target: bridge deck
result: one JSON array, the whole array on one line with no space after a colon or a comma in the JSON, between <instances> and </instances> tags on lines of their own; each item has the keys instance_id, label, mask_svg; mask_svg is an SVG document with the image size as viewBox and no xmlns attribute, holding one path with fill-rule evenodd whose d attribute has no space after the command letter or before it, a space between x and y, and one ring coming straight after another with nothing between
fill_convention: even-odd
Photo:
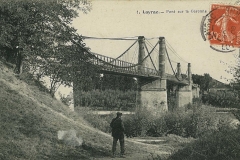
<instances>
[{"instance_id":1,"label":"bridge deck","mask_svg":"<svg viewBox=\"0 0 240 160\"><path fill-rule=\"evenodd\" d=\"M136 64L134 64L124 61L101 55L100 54L92 53L95 57L96 58L92 59L92 63L99 66L102 69L98 70L102 73L112 74L119 75L134 77L139 78L157 79L161 78L160 73L154 69L145 67L142 67ZM180 81L173 75L169 74L166 73L165 75L167 80L172 82L175 83L186 85L189 83L188 80L184 79Z\"/></svg>"}]
</instances>

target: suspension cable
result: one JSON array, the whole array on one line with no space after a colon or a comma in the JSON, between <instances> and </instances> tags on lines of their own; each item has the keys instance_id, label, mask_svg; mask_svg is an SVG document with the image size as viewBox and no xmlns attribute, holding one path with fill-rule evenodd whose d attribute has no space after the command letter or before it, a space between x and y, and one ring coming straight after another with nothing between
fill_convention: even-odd
<instances>
[{"instance_id":1,"label":"suspension cable","mask_svg":"<svg viewBox=\"0 0 240 160\"><path fill-rule=\"evenodd\" d=\"M153 46L150 41L146 40L147 44L151 47L153 47ZM154 49L154 52L157 53L158 56L159 52L158 49ZM155 60L155 64L159 63L158 62L156 57Z\"/></svg>"},{"instance_id":2,"label":"suspension cable","mask_svg":"<svg viewBox=\"0 0 240 160\"><path fill-rule=\"evenodd\" d=\"M143 59L141 62L139 62L136 64L130 66L124 67L115 65L111 63L105 61L101 59L94 55L94 53L89 53L96 59L97 59L105 64L112 65L110 66L115 66L117 68L130 68L138 66L140 64L147 58L151 55L153 50L154 50L158 43L158 41L156 44L149 54L145 57Z\"/></svg>"},{"instance_id":3,"label":"suspension cable","mask_svg":"<svg viewBox=\"0 0 240 160\"><path fill-rule=\"evenodd\" d=\"M137 49L138 45L137 44L134 51L134 55L132 57L131 61L129 62L133 63L133 61L135 58L137 53Z\"/></svg>"},{"instance_id":4,"label":"suspension cable","mask_svg":"<svg viewBox=\"0 0 240 160\"><path fill-rule=\"evenodd\" d=\"M102 63L107 64L111 66L113 66L117 68L130 68L135 67L142 63L152 52L155 47L156 47L158 43L157 43L150 53L149 55L144 58L143 59L140 63L138 61L138 63L131 66L124 67L120 66L114 65L99 58L93 53L88 51L83 44L80 44L72 39L70 39L71 42L82 48L85 52L86 53L91 57L97 59L102 62Z\"/></svg>"},{"instance_id":5,"label":"suspension cable","mask_svg":"<svg viewBox=\"0 0 240 160\"><path fill-rule=\"evenodd\" d=\"M179 60L185 63L189 63L187 62L181 58L181 57L174 53L174 52L167 44L167 48L171 50L173 54L175 54ZM177 63L179 62L174 61ZM172 59L172 61L173 61L173 60Z\"/></svg>"},{"instance_id":6,"label":"suspension cable","mask_svg":"<svg viewBox=\"0 0 240 160\"><path fill-rule=\"evenodd\" d=\"M150 41L146 40L146 41L148 44L149 45L152 47L154 47ZM154 50L154 52L156 52L158 54L159 53L158 50L159 49ZM159 41L158 40L158 42L159 42ZM156 50L157 50L158 51L156 51Z\"/></svg>"},{"instance_id":7,"label":"suspension cable","mask_svg":"<svg viewBox=\"0 0 240 160\"><path fill-rule=\"evenodd\" d=\"M185 61L182 57L180 57L174 49L167 40L166 41L168 45L167 47L172 51L175 55L183 61L183 62L187 63L189 62ZM168 46L169 46L170 47L168 47Z\"/></svg>"},{"instance_id":8,"label":"suspension cable","mask_svg":"<svg viewBox=\"0 0 240 160\"><path fill-rule=\"evenodd\" d=\"M117 68L130 68L138 66L140 63L134 64L130 66L124 67L115 65L111 63L105 61L99 58L95 55L94 54L93 52L92 54L93 58L94 58L100 61L105 64L116 67Z\"/></svg>"},{"instance_id":9,"label":"suspension cable","mask_svg":"<svg viewBox=\"0 0 240 160\"><path fill-rule=\"evenodd\" d=\"M82 36L84 39L93 39L97 40L95 39L100 40L139 40L135 37L137 36L133 37L129 37L115 38L102 38L96 37Z\"/></svg>"},{"instance_id":10,"label":"suspension cable","mask_svg":"<svg viewBox=\"0 0 240 160\"><path fill-rule=\"evenodd\" d=\"M177 76L174 70L171 62L169 56L166 46L165 44L165 48L167 55L167 57L171 67L174 74L174 75L178 81L182 81L184 80L180 80Z\"/></svg>"},{"instance_id":11,"label":"suspension cable","mask_svg":"<svg viewBox=\"0 0 240 160\"><path fill-rule=\"evenodd\" d=\"M105 38L95 37L85 36L81 36L85 39L89 39L102 40L138 40L138 36L131 37L127 37L113 38ZM146 40L150 40L160 38L158 37L154 37L150 38L145 38Z\"/></svg>"},{"instance_id":12,"label":"suspension cable","mask_svg":"<svg viewBox=\"0 0 240 160\"><path fill-rule=\"evenodd\" d=\"M113 63L111 62L115 61L121 57L131 49L131 46L132 48L134 44L135 45L137 41L138 43L138 40L136 40L130 47L119 56L113 60L108 63Z\"/></svg>"},{"instance_id":13,"label":"suspension cable","mask_svg":"<svg viewBox=\"0 0 240 160\"><path fill-rule=\"evenodd\" d=\"M144 43L145 46L151 61L154 67L154 68L158 74L159 71L156 69L156 67L151 57L146 44Z\"/></svg>"}]
</instances>

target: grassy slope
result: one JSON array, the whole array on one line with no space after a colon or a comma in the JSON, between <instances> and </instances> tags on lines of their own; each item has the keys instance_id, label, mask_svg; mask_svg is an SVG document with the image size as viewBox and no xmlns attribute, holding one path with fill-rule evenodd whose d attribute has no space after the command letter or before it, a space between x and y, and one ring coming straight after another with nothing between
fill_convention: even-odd
<instances>
[{"instance_id":1,"label":"grassy slope","mask_svg":"<svg viewBox=\"0 0 240 160\"><path fill-rule=\"evenodd\" d=\"M60 102L51 98L48 93L39 90L35 81L27 79L24 75L17 78L13 73L11 68L7 67L0 61L0 140L0 159L42 159L90 159L90 157L109 157L111 152L112 139L111 136L104 133L91 127L80 117L74 112L69 111L69 109ZM57 131L62 130L69 130L74 129L77 131L78 135L82 137L84 141L84 145L81 147L73 147L65 145L57 139ZM144 144L127 141L126 144L126 150L127 154L134 152L135 153L141 153L145 152L149 153L155 150L162 151L156 153L170 152L171 148L163 146L154 146L150 147Z\"/></svg>"}]
</instances>

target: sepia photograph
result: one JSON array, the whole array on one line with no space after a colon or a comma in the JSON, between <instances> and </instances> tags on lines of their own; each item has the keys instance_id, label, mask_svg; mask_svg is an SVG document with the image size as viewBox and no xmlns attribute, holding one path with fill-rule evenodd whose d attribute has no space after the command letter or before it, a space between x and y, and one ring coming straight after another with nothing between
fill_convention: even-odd
<instances>
[{"instance_id":1,"label":"sepia photograph","mask_svg":"<svg viewBox=\"0 0 240 160\"><path fill-rule=\"evenodd\" d=\"M110 160L115 159L138 160L240 160L240 155L240 7L240 0L96 0L0 0L0 160Z\"/></svg>"}]
</instances>

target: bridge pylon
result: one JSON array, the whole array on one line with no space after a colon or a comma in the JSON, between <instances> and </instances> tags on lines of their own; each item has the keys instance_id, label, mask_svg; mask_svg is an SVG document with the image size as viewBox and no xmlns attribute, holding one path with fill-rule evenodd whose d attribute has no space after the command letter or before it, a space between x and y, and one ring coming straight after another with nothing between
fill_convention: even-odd
<instances>
[{"instance_id":1,"label":"bridge pylon","mask_svg":"<svg viewBox=\"0 0 240 160\"><path fill-rule=\"evenodd\" d=\"M176 94L177 107L183 107L189 104L192 104L193 94L193 84L192 80L191 65L192 64L188 63L188 76L187 74L189 83L188 85L178 85L178 88ZM181 70L180 66L180 62L178 65L178 70ZM177 75L180 76L181 74L182 73L178 71Z\"/></svg>"},{"instance_id":2,"label":"bridge pylon","mask_svg":"<svg viewBox=\"0 0 240 160\"><path fill-rule=\"evenodd\" d=\"M138 80L137 94L137 98L136 103L137 101L137 106L141 107L145 107L151 111L154 111L155 113L160 112L166 111L168 110L167 101L167 96L166 79L167 81L165 74L165 54L166 56L165 38L160 36L159 41L159 65L158 70L160 77L155 79L144 77L139 77ZM139 65L138 70L141 71L146 67L148 59L144 58L147 56L145 52L145 47L144 42L145 44L145 39L142 35L138 37L139 49L138 61Z\"/></svg>"}]
</instances>

